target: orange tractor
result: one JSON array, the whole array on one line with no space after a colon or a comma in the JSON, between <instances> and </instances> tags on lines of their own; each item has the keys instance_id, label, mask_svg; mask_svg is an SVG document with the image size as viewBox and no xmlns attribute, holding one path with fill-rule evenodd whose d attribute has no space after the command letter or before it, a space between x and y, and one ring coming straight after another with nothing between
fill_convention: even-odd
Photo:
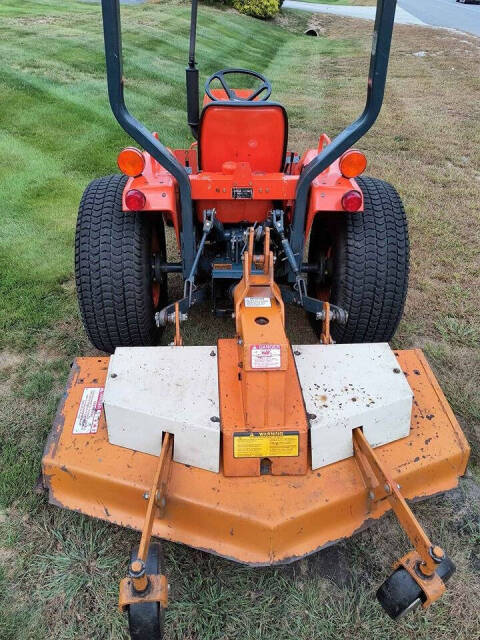
<instances>
[{"instance_id":1,"label":"orange tractor","mask_svg":"<svg viewBox=\"0 0 480 640\"><path fill-rule=\"evenodd\" d=\"M469 446L421 351L392 351L388 345L401 319L407 290L409 255L407 219L396 189L381 180L364 177L366 157L352 147L376 121L383 98L397 0L378 0L366 106L361 116L332 141L323 133L317 148L298 154L288 146L288 117L283 105L270 101L270 81L255 71L228 68L209 77L200 111L199 74L195 59L197 0L193 0L190 53L187 75L188 121L196 141L186 150L170 150L128 113L124 102L119 1L102 0L109 95L114 116L142 149L127 147L117 156L121 174L95 180L87 188L81 201L76 236L76 283L83 323L94 346L111 355L76 359L43 459L43 478L52 503L143 532L140 544L132 553L128 576L120 583L120 609L127 610L132 639L161 638L169 593L159 543L151 543L152 536L182 543L253 566L289 563L350 536L392 508L414 549L400 559L376 595L388 614L395 619L421 604L425 609L441 596L455 567L444 551L429 539L405 501L452 489L466 469ZM213 346L184 346L180 328L194 305L209 301L215 315L233 317L236 331ZM304 307L320 337L319 344L292 346L284 329L286 304ZM174 227L182 262L167 261L164 225ZM168 301L167 282L173 272L183 275L184 291L180 300ZM169 346L157 346L161 330L171 322L175 327L175 341ZM254 88L232 89L232 77Z\"/></svg>"}]
</instances>

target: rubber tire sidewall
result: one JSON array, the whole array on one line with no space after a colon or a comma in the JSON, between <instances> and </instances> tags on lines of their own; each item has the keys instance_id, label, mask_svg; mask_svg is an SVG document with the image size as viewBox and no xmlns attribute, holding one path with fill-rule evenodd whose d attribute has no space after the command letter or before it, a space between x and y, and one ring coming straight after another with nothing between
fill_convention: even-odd
<instances>
[{"instance_id":1,"label":"rubber tire sidewall","mask_svg":"<svg viewBox=\"0 0 480 640\"><path fill-rule=\"evenodd\" d=\"M324 217L319 213L313 225L310 242L309 264L318 262L318 253L325 250L326 245L331 244L333 251L333 273L329 301L347 311L349 315L347 324L343 327L337 323L331 324L331 334L336 343L359 343L388 342L393 338L402 317L408 288L409 254L408 224L402 201L393 186L379 179L363 177L356 180L364 195L364 212L354 213L332 213ZM314 295L313 277L309 276L309 295ZM320 335L321 323L314 321L314 328Z\"/></svg>"},{"instance_id":2,"label":"rubber tire sidewall","mask_svg":"<svg viewBox=\"0 0 480 640\"><path fill-rule=\"evenodd\" d=\"M152 292L152 221L145 212L123 212L122 207L122 198L127 176L113 175L95 180L88 185L81 200L77 222L75 249L75 267L77 294L82 320L89 339L95 347L108 353L113 353L116 347L152 346L158 341L159 333L155 323ZM160 215L156 214L155 226L157 230L161 248L165 246L164 226ZM166 280L163 285L161 304L166 304Z\"/></svg>"}]
</instances>

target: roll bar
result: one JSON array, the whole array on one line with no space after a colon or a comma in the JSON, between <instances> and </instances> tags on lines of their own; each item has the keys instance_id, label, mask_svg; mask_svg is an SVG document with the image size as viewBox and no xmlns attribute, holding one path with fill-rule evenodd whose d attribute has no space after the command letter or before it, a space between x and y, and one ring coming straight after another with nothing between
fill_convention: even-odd
<instances>
[{"instance_id":1,"label":"roll bar","mask_svg":"<svg viewBox=\"0 0 480 640\"><path fill-rule=\"evenodd\" d=\"M377 6L365 109L359 118L338 135L329 145L306 166L300 177L297 187L295 209L290 236L290 242L299 270L302 264L305 241L304 234L309 192L313 180L368 132L377 119L383 102L397 0L377 0ZM124 100L121 30L119 0L102 0L102 5L109 99L112 110L118 122L128 134L160 163L178 182L180 193L182 228L182 270L184 279L188 279L195 256L195 237L193 207L189 177L185 169L169 151L137 120L127 110ZM195 55L198 0L192 0L189 60L186 71L187 83L188 122L196 138L200 118L199 105L199 79ZM294 271L290 269L289 278L291 282L295 281Z\"/></svg>"},{"instance_id":2,"label":"roll bar","mask_svg":"<svg viewBox=\"0 0 480 640\"><path fill-rule=\"evenodd\" d=\"M195 52L196 48L197 21L198 7L198 0L192 0L191 17L190 38L189 59L186 71L187 107L187 113L188 123L195 139L198 139L200 119L199 98L199 72L196 66Z\"/></svg>"},{"instance_id":3,"label":"roll bar","mask_svg":"<svg viewBox=\"0 0 480 640\"><path fill-rule=\"evenodd\" d=\"M368 82L366 105L363 112L359 118L345 129L318 155L307 165L302 173L297 186L295 207L290 239L291 246L299 269L302 264L305 241L305 223L309 192L313 180L370 130L377 118L383 103L397 0L378 0L374 30ZM294 281L294 273L290 272L290 281Z\"/></svg>"},{"instance_id":4,"label":"roll bar","mask_svg":"<svg viewBox=\"0 0 480 640\"><path fill-rule=\"evenodd\" d=\"M154 137L150 131L130 114L125 104L124 96L120 9L118 0L102 0L102 7L109 100L114 116L125 131L171 174L177 181L179 186L182 217L182 269L184 278L188 278L195 257L195 238L193 209L190 180L186 170L159 140Z\"/></svg>"}]
</instances>

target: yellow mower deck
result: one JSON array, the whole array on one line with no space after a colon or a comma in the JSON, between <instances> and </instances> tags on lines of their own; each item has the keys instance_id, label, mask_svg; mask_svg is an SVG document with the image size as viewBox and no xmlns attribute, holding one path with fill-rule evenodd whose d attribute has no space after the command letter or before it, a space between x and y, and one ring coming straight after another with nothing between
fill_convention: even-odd
<instances>
[{"instance_id":1,"label":"yellow mower deck","mask_svg":"<svg viewBox=\"0 0 480 640\"><path fill-rule=\"evenodd\" d=\"M292 561L351 535L390 509L389 500L371 503L357 460L353 457L301 476L229 477L172 462L164 518L155 520L152 531L155 536L182 543L250 565L267 565ZM74 363L68 385L46 447L43 463L44 480L52 503L123 526L141 530L144 524L146 505L144 494L150 490L158 461L157 457L111 445L108 441L105 420L101 417L97 433L76 436L72 432L84 388L104 386L109 358L79 358ZM469 454L469 446L421 350L395 352L400 366L405 373L415 395L410 436L374 450L400 486L403 496L410 499L427 497L454 488L465 470Z\"/></svg>"}]
</instances>

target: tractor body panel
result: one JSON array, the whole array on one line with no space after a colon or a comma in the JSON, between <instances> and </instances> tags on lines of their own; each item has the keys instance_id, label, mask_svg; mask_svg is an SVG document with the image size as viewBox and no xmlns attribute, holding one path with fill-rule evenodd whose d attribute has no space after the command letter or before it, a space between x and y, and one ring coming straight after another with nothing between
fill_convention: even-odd
<instances>
[{"instance_id":1,"label":"tractor body panel","mask_svg":"<svg viewBox=\"0 0 480 640\"><path fill-rule=\"evenodd\" d=\"M197 226L201 226L204 210L215 209L217 219L224 224L247 226L265 221L276 203L281 203L288 222L292 223L296 193L301 172L318 153L314 148L305 152L301 159L293 152L283 155L286 165L286 171L264 171L252 170L251 163L232 159L224 162L221 167L214 166L216 170L198 170L198 150L194 147L188 150L180 149L172 151L175 157L188 171L192 198ZM129 212L124 195L134 188L144 193L146 201L143 211L162 214L175 230L179 247L182 222L177 182L174 177L145 151L145 168L141 176L129 178L125 186L123 201L123 211ZM315 216L319 213L332 212L345 213L341 198L351 190L360 191L355 180L343 177L337 160L313 181L310 193L304 236L308 238ZM319 148L330 141L324 134L320 139ZM296 159L289 165L290 158ZM362 213L362 205L357 213Z\"/></svg>"}]
</instances>

